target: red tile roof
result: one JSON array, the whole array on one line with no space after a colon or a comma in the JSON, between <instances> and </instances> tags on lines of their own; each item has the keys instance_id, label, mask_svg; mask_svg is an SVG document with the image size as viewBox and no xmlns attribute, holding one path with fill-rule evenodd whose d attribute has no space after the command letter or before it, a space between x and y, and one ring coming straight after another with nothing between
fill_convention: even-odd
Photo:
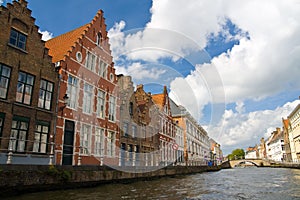
<instances>
[{"instance_id":1,"label":"red tile roof","mask_svg":"<svg viewBox=\"0 0 300 200\"><path fill-rule=\"evenodd\" d=\"M52 62L54 62L54 63L64 59L72 49L73 46L75 46L75 43L81 39L90 26L90 24L86 24L86 25L80 27L67 33L61 35L52 39L48 40L45 44L48 49L49 49L49 55L53 56L52 57Z\"/></svg>"},{"instance_id":2,"label":"red tile roof","mask_svg":"<svg viewBox=\"0 0 300 200\"><path fill-rule=\"evenodd\" d=\"M155 104L159 106L161 109L164 105L164 94L156 94L152 95L152 98Z\"/></svg>"}]
</instances>

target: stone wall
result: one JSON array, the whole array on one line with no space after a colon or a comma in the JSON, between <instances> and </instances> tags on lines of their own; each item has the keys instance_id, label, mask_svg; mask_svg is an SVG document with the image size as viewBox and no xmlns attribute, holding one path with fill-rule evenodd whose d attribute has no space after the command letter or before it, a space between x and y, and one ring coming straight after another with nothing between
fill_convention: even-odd
<instances>
[{"instance_id":1,"label":"stone wall","mask_svg":"<svg viewBox=\"0 0 300 200\"><path fill-rule=\"evenodd\" d=\"M65 189L96 186L100 184L116 182L124 182L140 180L149 180L161 177L189 174L221 170L217 167L197 166L172 166L149 172L139 173L131 173L117 170L104 166L54 166L32 165L0 165L0 196L8 196L31 192L50 190ZM127 167L126 171L135 171L134 167L130 169Z\"/></svg>"}]
</instances>

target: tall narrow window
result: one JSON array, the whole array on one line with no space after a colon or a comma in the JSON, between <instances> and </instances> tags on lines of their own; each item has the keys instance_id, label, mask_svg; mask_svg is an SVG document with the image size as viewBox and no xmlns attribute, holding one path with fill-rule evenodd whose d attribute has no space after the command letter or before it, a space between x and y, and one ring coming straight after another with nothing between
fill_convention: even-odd
<instances>
[{"instance_id":1,"label":"tall narrow window","mask_svg":"<svg viewBox=\"0 0 300 200\"><path fill-rule=\"evenodd\" d=\"M100 155L100 156L104 155L104 129L98 128L96 128L95 137L95 143L94 148L95 146L95 151L94 151L96 155Z\"/></svg>"},{"instance_id":2,"label":"tall narrow window","mask_svg":"<svg viewBox=\"0 0 300 200\"><path fill-rule=\"evenodd\" d=\"M99 47L101 45L102 41L102 37L101 33L98 33L97 35L97 39L96 43Z\"/></svg>"},{"instance_id":3,"label":"tall narrow window","mask_svg":"<svg viewBox=\"0 0 300 200\"><path fill-rule=\"evenodd\" d=\"M36 124L35 131L35 135L33 148L33 152L40 153L46 153L47 151L47 144L49 132L49 123L45 122L39 122Z\"/></svg>"},{"instance_id":4,"label":"tall narrow window","mask_svg":"<svg viewBox=\"0 0 300 200\"><path fill-rule=\"evenodd\" d=\"M106 79L107 77L107 66L109 65L102 60L100 60L99 65L98 75Z\"/></svg>"},{"instance_id":5,"label":"tall narrow window","mask_svg":"<svg viewBox=\"0 0 300 200\"><path fill-rule=\"evenodd\" d=\"M39 98L38 107L43 108L47 110L50 110L51 108L51 103L53 91L53 83L50 82L46 80L41 80L40 87Z\"/></svg>"},{"instance_id":6,"label":"tall narrow window","mask_svg":"<svg viewBox=\"0 0 300 200\"><path fill-rule=\"evenodd\" d=\"M125 137L128 137L128 123L126 122L124 122L123 127L123 132Z\"/></svg>"},{"instance_id":7,"label":"tall narrow window","mask_svg":"<svg viewBox=\"0 0 300 200\"><path fill-rule=\"evenodd\" d=\"M9 83L10 78L11 70L10 68L4 65L0 64L0 98L6 99L7 97L7 95Z\"/></svg>"},{"instance_id":8,"label":"tall narrow window","mask_svg":"<svg viewBox=\"0 0 300 200\"><path fill-rule=\"evenodd\" d=\"M17 89L16 101L21 103L29 105L31 104L31 100L33 91L34 80L34 76L31 75L24 72L19 72L18 80Z\"/></svg>"},{"instance_id":9,"label":"tall narrow window","mask_svg":"<svg viewBox=\"0 0 300 200\"><path fill-rule=\"evenodd\" d=\"M100 90L98 90L97 99L97 116L101 118L104 118L105 116L105 92L104 92Z\"/></svg>"},{"instance_id":10,"label":"tall narrow window","mask_svg":"<svg viewBox=\"0 0 300 200\"><path fill-rule=\"evenodd\" d=\"M26 139L29 127L29 120L28 118L18 117L14 117L12 122L12 126L11 131L9 145L9 150L20 152L24 152L26 148Z\"/></svg>"},{"instance_id":11,"label":"tall narrow window","mask_svg":"<svg viewBox=\"0 0 300 200\"><path fill-rule=\"evenodd\" d=\"M92 104L93 90L93 86L86 83L84 85L84 90L83 107L83 112L89 114L93 113L92 112Z\"/></svg>"},{"instance_id":12,"label":"tall narrow window","mask_svg":"<svg viewBox=\"0 0 300 200\"><path fill-rule=\"evenodd\" d=\"M111 157L113 157L115 154L115 133L111 131L108 132L107 143L107 155Z\"/></svg>"},{"instance_id":13,"label":"tall narrow window","mask_svg":"<svg viewBox=\"0 0 300 200\"><path fill-rule=\"evenodd\" d=\"M74 76L69 75L68 80L67 93L69 97L69 105L67 105L71 108L75 109L77 108L78 88L78 78L72 77Z\"/></svg>"},{"instance_id":14,"label":"tall narrow window","mask_svg":"<svg viewBox=\"0 0 300 200\"><path fill-rule=\"evenodd\" d=\"M4 113L0 113L0 142L1 140L3 128L4 123L5 115Z\"/></svg>"},{"instance_id":15,"label":"tall narrow window","mask_svg":"<svg viewBox=\"0 0 300 200\"><path fill-rule=\"evenodd\" d=\"M87 52L86 63L86 68L92 71L96 70L95 69L96 60L96 56L90 52Z\"/></svg>"},{"instance_id":16,"label":"tall narrow window","mask_svg":"<svg viewBox=\"0 0 300 200\"><path fill-rule=\"evenodd\" d=\"M14 29L11 29L10 38L9 43L14 46L24 50L26 49L26 44L27 36L18 31Z\"/></svg>"},{"instance_id":17,"label":"tall narrow window","mask_svg":"<svg viewBox=\"0 0 300 200\"><path fill-rule=\"evenodd\" d=\"M116 97L112 96L110 96L109 103L109 120L114 121L115 121L116 103Z\"/></svg>"},{"instance_id":18,"label":"tall narrow window","mask_svg":"<svg viewBox=\"0 0 300 200\"><path fill-rule=\"evenodd\" d=\"M137 137L137 126L136 125L132 125L132 136L133 138Z\"/></svg>"},{"instance_id":19,"label":"tall narrow window","mask_svg":"<svg viewBox=\"0 0 300 200\"><path fill-rule=\"evenodd\" d=\"M129 105L129 112L130 116L133 116L133 102L130 102Z\"/></svg>"},{"instance_id":20,"label":"tall narrow window","mask_svg":"<svg viewBox=\"0 0 300 200\"><path fill-rule=\"evenodd\" d=\"M83 124L81 129L80 140L80 144L82 149L82 153L85 154L89 154L90 152L90 140L91 130L91 126L89 125Z\"/></svg>"}]
</instances>

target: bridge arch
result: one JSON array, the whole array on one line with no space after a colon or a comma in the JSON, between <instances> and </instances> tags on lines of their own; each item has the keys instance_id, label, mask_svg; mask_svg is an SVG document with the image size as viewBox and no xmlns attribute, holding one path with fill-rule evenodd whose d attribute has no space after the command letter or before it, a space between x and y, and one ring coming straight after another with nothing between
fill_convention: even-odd
<instances>
[{"instance_id":1,"label":"bridge arch","mask_svg":"<svg viewBox=\"0 0 300 200\"><path fill-rule=\"evenodd\" d=\"M257 167L258 167L262 164L259 164L251 160L241 160L239 161L234 163L234 166L231 167L235 167L243 163L247 163L247 162L252 164Z\"/></svg>"}]
</instances>

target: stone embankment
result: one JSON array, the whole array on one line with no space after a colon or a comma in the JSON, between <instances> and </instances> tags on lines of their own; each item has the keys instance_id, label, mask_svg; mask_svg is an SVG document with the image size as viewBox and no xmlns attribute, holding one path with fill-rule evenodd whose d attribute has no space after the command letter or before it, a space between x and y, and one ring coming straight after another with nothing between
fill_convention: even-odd
<instances>
[{"instance_id":1,"label":"stone embankment","mask_svg":"<svg viewBox=\"0 0 300 200\"><path fill-rule=\"evenodd\" d=\"M7 196L16 195L24 193L42 191L64 189L69 189L83 187L91 187L106 183L127 182L141 180L149 180L162 177L169 176L183 175L197 173L220 170L222 168L215 166L211 167L205 166L171 166L151 171L151 168L145 168L143 173L134 173L135 168L127 168L123 171L104 166L50 166L28 165L0 165L0 197Z\"/></svg>"}]
</instances>

